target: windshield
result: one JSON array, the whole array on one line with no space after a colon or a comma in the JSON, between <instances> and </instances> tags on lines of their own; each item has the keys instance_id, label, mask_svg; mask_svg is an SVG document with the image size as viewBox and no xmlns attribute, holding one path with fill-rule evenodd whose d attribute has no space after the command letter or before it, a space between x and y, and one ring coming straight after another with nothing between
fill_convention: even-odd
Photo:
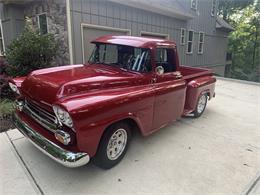
<instances>
[{"instance_id":1,"label":"windshield","mask_svg":"<svg viewBox=\"0 0 260 195\"><path fill-rule=\"evenodd\" d=\"M150 50L148 49L131 47L127 46L110 44L96 44L96 46L89 60L89 63L92 64L99 63L117 67L119 68L140 72L149 72L152 70L151 61Z\"/></svg>"}]
</instances>

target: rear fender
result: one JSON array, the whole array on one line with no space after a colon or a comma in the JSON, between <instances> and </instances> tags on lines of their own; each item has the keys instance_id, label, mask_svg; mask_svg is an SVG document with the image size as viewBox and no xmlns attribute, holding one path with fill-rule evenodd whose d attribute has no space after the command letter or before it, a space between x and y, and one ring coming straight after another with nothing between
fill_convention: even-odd
<instances>
[{"instance_id":1,"label":"rear fender","mask_svg":"<svg viewBox=\"0 0 260 195\"><path fill-rule=\"evenodd\" d=\"M197 103L198 99L201 95L206 93L210 100L214 95L216 78L213 76L203 76L205 77L200 77L192 80L188 83L187 88L185 106L185 110L191 112L195 110Z\"/></svg>"}]
</instances>

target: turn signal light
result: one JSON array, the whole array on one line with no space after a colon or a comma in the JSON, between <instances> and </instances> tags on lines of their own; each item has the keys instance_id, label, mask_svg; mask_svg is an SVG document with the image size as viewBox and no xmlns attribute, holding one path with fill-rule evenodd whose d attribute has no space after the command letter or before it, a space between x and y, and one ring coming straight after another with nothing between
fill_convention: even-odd
<instances>
[{"instance_id":1,"label":"turn signal light","mask_svg":"<svg viewBox=\"0 0 260 195\"><path fill-rule=\"evenodd\" d=\"M67 133L63 131L59 130L58 129L55 133L55 137L57 140L65 145L68 145L71 141L71 139L70 134Z\"/></svg>"}]
</instances>

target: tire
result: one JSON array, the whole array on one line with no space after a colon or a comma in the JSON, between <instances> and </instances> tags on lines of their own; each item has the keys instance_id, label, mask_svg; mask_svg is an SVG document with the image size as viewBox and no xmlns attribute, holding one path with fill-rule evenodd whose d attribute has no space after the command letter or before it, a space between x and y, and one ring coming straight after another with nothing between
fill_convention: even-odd
<instances>
[{"instance_id":1,"label":"tire","mask_svg":"<svg viewBox=\"0 0 260 195\"><path fill-rule=\"evenodd\" d=\"M196 118L200 117L203 113L206 107L208 98L207 94L203 94L199 96L196 107L195 111L193 112L194 116L194 118Z\"/></svg>"},{"instance_id":2,"label":"tire","mask_svg":"<svg viewBox=\"0 0 260 195\"><path fill-rule=\"evenodd\" d=\"M98 150L93 160L94 164L103 169L109 169L113 167L119 163L123 158L128 148L129 143L131 139L131 131L129 125L125 123L121 122L112 125L106 129L105 133L104 133L100 142Z\"/></svg>"}]
</instances>

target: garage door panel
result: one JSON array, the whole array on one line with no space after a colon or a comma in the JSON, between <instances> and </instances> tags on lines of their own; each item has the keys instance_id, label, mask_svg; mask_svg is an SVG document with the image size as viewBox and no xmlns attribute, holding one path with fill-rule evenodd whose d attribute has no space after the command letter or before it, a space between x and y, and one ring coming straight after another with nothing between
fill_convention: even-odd
<instances>
[{"instance_id":1,"label":"garage door panel","mask_svg":"<svg viewBox=\"0 0 260 195\"><path fill-rule=\"evenodd\" d=\"M167 34L156 33L150 32L141 31L140 36L141 34L141 37L155 38L162 39L169 39L169 35Z\"/></svg>"},{"instance_id":2,"label":"garage door panel","mask_svg":"<svg viewBox=\"0 0 260 195\"><path fill-rule=\"evenodd\" d=\"M91 41L101 36L110 35L128 35L130 34L130 30L124 29L119 29L96 27L87 26L83 26L83 57L83 61L85 64L88 60L91 54L94 47L94 44L91 44Z\"/></svg>"}]
</instances>

